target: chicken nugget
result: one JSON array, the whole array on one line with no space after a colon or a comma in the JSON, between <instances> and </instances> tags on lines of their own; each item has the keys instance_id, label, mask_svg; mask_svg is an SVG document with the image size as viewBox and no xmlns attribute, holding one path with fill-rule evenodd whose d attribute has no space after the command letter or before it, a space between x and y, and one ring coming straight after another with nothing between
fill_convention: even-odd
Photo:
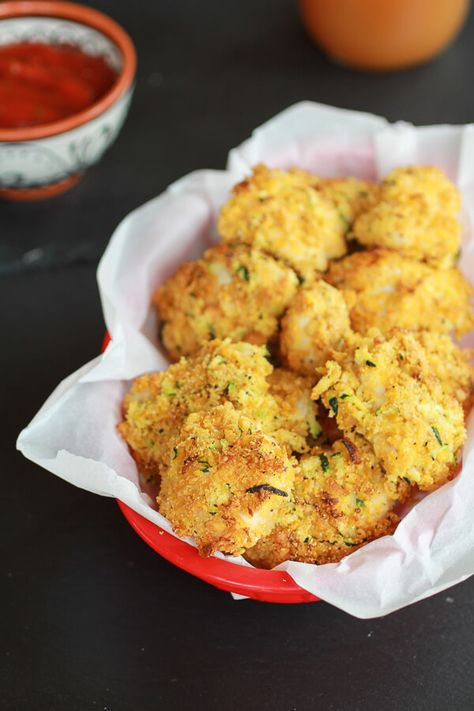
<instances>
[{"instance_id":1,"label":"chicken nugget","mask_svg":"<svg viewBox=\"0 0 474 711\"><path fill-rule=\"evenodd\" d=\"M440 384L445 393L454 398L463 406L465 415L469 412L472 403L473 393L473 379L474 371L471 362L474 353L471 349L459 348L447 335L428 332L407 332L400 329L395 329L389 333L390 340L398 350L399 358L403 363L403 367L411 376L424 383L429 389L434 386L436 395Z\"/></svg>"},{"instance_id":2,"label":"chicken nugget","mask_svg":"<svg viewBox=\"0 0 474 711\"><path fill-rule=\"evenodd\" d=\"M303 456L296 471L295 482L291 497L284 504L284 518L269 534L244 554L248 561L259 567L270 568L286 560L320 564L338 561L362 545L381 536L393 533L399 518L393 509L395 505L408 497L411 487L404 481L393 483L386 480L385 473L378 462L370 445L360 436L353 434L335 442L330 448L314 448L311 454Z\"/></svg>"},{"instance_id":3,"label":"chicken nugget","mask_svg":"<svg viewBox=\"0 0 474 711\"><path fill-rule=\"evenodd\" d=\"M347 306L342 293L324 281L319 280L307 288L301 289L294 298L281 322L280 348L285 365L303 375L311 376L316 379L316 368L322 365L332 356L332 351L342 349L345 340L350 334L351 330Z\"/></svg>"},{"instance_id":4,"label":"chicken nugget","mask_svg":"<svg viewBox=\"0 0 474 711\"><path fill-rule=\"evenodd\" d=\"M360 180L353 177L346 178L320 178L316 186L321 195L332 202L335 206L346 233L350 230L355 219L362 213L366 211L375 204L379 198L380 188L377 184L367 181Z\"/></svg>"},{"instance_id":5,"label":"chicken nugget","mask_svg":"<svg viewBox=\"0 0 474 711\"><path fill-rule=\"evenodd\" d=\"M216 339L208 343L194 356L172 365L165 371L147 374L136 378L124 399L123 408L124 420L118 426L119 432L128 444L142 474L152 478L159 478L168 465L178 432L188 415L229 401L249 416L258 420L272 423L275 405L273 398L269 397L267 377L272 372L272 367L265 357L266 349L246 343L233 343Z\"/></svg>"},{"instance_id":6,"label":"chicken nugget","mask_svg":"<svg viewBox=\"0 0 474 711\"><path fill-rule=\"evenodd\" d=\"M291 268L256 249L251 249L245 245L235 246L221 244L206 251L198 260L181 265L175 274L154 293L153 302L158 311L161 321L161 339L171 358L176 360L183 355L190 355L196 352L202 344L214 338L229 338L234 341L247 341L261 346L275 337L278 329L278 320L298 288L298 278Z\"/></svg>"},{"instance_id":7,"label":"chicken nugget","mask_svg":"<svg viewBox=\"0 0 474 711\"><path fill-rule=\"evenodd\" d=\"M438 268L448 268L454 265L460 250L461 228L457 218L460 202L459 195L455 187L439 169L431 167L409 167L397 169L388 175L382 183L379 202L358 217L353 225L353 236L362 244L370 248L377 247L385 247L394 250L407 257L427 263Z\"/></svg>"},{"instance_id":8,"label":"chicken nugget","mask_svg":"<svg viewBox=\"0 0 474 711\"><path fill-rule=\"evenodd\" d=\"M319 180L310 174L299 170L287 171L272 169L260 164L255 167L251 176L236 186L230 199L222 208L218 223L218 230L225 242L248 244L286 262L304 279L313 279L315 271L325 271L328 259L342 256L347 250L344 237L345 227L334 204L316 189Z\"/></svg>"},{"instance_id":9,"label":"chicken nugget","mask_svg":"<svg viewBox=\"0 0 474 711\"><path fill-rule=\"evenodd\" d=\"M208 556L218 551L236 555L240 554L270 532L277 522L282 505L293 485L295 462L290 461L285 451L274 438L263 433L254 422L235 409L230 402L203 412L191 414L181 429L171 457L170 465L163 476L160 493L157 499L160 512L167 517L178 536L193 536L201 555Z\"/></svg>"},{"instance_id":10,"label":"chicken nugget","mask_svg":"<svg viewBox=\"0 0 474 711\"><path fill-rule=\"evenodd\" d=\"M367 252L358 252L332 263L325 278L331 284L341 290L350 308L350 318L352 327L356 332L365 333L373 326L385 333L395 327L413 330L425 330L443 333L454 332L458 338L474 328L474 318L470 301L474 290L457 268L439 270L385 249L378 248Z\"/></svg>"},{"instance_id":11,"label":"chicken nugget","mask_svg":"<svg viewBox=\"0 0 474 711\"><path fill-rule=\"evenodd\" d=\"M268 378L269 392L275 402L276 407L271 430L279 442L286 445L290 452L304 453L309 450L309 442L314 440L323 432L317 419L317 406L311 398L311 392L316 378L306 378L283 368L275 368Z\"/></svg>"},{"instance_id":12,"label":"chicken nugget","mask_svg":"<svg viewBox=\"0 0 474 711\"><path fill-rule=\"evenodd\" d=\"M429 358L421 344L412 336L410 347L406 341L404 351L400 351L398 339L386 338L374 328L366 337L358 337L344 354L337 354L337 359L327 362L321 372L323 376L313 390L313 398L322 400L343 433L357 433L368 439L389 480L394 482L402 478L425 491L439 486L453 475L465 434L463 410L459 402L447 393L440 383L433 380L429 386L415 375L411 365L413 359ZM417 355L409 356L410 366L404 366L409 346Z\"/></svg>"},{"instance_id":13,"label":"chicken nugget","mask_svg":"<svg viewBox=\"0 0 474 711\"><path fill-rule=\"evenodd\" d=\"M461 200L459 192L454 184L450 181L442 170L434 166L408 166L394 169L385 177L381 185L384 198L397 200L406 196L422 196L434 212L445 212L455 216L459 213L461 206Z\"/></svg>"}]
</instances>

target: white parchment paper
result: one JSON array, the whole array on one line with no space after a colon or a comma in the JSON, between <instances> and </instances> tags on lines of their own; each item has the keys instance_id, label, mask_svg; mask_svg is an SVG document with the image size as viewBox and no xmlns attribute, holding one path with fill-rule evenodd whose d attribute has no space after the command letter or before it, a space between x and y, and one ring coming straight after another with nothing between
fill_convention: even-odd
<instances>
[{"instance_id":1,"label":"white parchment paper","mask_svg":"<svg viewBox=\"0 0 474 711\"><path fill-rule=\"evenodd\" d=\"M351 175L363 178L380 178L395 166L413 163L439 165L456 183L463 194L463 252L460 266L470 280L474 280L474 125L417 127L404 123L390 124L381 117L305 102L289 108L256 130L251 138L230 152L226 171L198 171L175 183L163 194L131 213L117 228L99 265L98 280L105 318L112 341L105 352L61 383L19 437L17 446L26 457L73 484L98 494L118 498L142 515L172 533L169 523L155 510L149 497L140 491L136 467L114 426L120 419L120 403L131 379L146 371L166 368L168 364L156 341L156 321L149 307L152 291L170 275L182 261L192 258L216 240L215 219L231 188L258 161L285 168L295 165L324 176ZM380 538L348 556L340 563L319 566L290 562L278 566L288 572L301 587L357 617L367 618L381 616L456 584L474 573L474 417L470 418L461 472L457 478L418 503L400 523L394 535ZM249 565L241 558L227 558L237 565Z\"/></svg>"}]
</instances>

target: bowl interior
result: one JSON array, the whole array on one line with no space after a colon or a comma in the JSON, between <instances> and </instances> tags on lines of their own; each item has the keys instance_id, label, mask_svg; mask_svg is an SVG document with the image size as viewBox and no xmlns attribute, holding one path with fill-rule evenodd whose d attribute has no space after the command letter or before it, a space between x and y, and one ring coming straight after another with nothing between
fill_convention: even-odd
<instances>
[{"instance_id":1,"label":"bowl interior","mask_svg":"<svg viewBox=\"0 0 474 711\"><path fill-rule=\"evenodd\" d=\"M83 110L54 122L29 127L11 128L0 128L0 143L27 142L61 134L81 126L103 114L113 105L120 101L126 94L131 95L136 67L136 53L132 42L126 31L111 18L92 8L75 3L47 0L37 0L33 3L25 0L9 0L0 3L0 45L6 45L18 42L37 42L49 44L72 44L86 54L101 57L117 72L117 79L103 96Z\"/></svg>"}]
</instances>

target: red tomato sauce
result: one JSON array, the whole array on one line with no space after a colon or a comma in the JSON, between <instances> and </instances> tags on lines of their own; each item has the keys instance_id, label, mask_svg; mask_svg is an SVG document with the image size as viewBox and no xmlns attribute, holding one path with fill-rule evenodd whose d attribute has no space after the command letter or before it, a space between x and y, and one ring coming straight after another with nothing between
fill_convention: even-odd
<instances>
[{"instance_id":1,"label":"red tomato sauce","mask_svg":"<svg viewBox=\"0 0 474 711\"><path fill-rule=\"evenodd\" d=\"M10 129L42 125L60 120L82 111L104 96L116 81L118 75L105 61L102 57L86 55L77 48L69 45L50 45L39 43L18 43L0 47L0 128Z\"/></svg>"}]
</instances>

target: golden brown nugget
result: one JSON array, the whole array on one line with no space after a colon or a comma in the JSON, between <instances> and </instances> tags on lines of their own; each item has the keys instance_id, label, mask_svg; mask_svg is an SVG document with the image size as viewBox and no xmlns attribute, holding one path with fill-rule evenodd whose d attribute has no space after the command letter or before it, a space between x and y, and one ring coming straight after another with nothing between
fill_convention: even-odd
<instances>
[{"instance_id":1,"label":"golden brown nugget","mask_svg":"<svg viewBox=\"0 0 474 711\"><path fill-rule=\"evenodd\" d=\"M322 196L331 201L335 206L346 234L351 229L354 221L361 213L365 212L377 202L379 198L380 189L379 185L371 182L357 179L352 177L346 178L319 178L316 188Z\"/></svg>"},{"instance_id":2,"label":"golden brown nugget","mask_svg":"<svg viewBox=\"0 0 474 711\"><path fill-rule=\"evenodd\" d=\"M374 328L366 337L359 337L344 354L338 354L337 360L328 361L321 371L323 376L313 390L313 398L322 400L344 433L359 433L370 443L389 481L405 480L423 490L429 490L447 481L453 473L465 435L463 410L458 401L448 394L440 383L433 380L429 385L416 377L411 366L412 358L421 360L429 356L414 336L410 345L406 341L404 352L400 351L398 339L386 339ZM409 365L405 367L405 356L409 356ZM410 350L416 353L412 357Z\"/></svg>"},{"instance_id":3,"label":"golden brown nugget","mask_svg":"<svg viewBox=\"0 0 474 711\"><path fill-rule=\"evenodd\" d=\"M317 406L311 398L311 392L316 378L306 378L283 368L275 368L268 378L269 386L269 392L275 401L276 407L273 424L271 428L275 437L289 448L290 452L302 453L309 451L309 442L314 440L320 435L322 431L317 418Z\"/></svg>"},{"instance_id":4,"label":"golden brown nugget","mask_svg":"<svg viewBox=\"0 0 474 711\"><path fill-rule=\"evenodd\" d=\"M290 461L285 451L274 438L263 433L254 422L235 409L230 402L203 412L191 414L183 425L172 453L170 465L163 477L158 503L160 512L167 517L178 536L193 536L202 556L208 556L218 551L238 555L270 532L277 522L282 505L293 485L295 463Z\"/></svg>"},{"instance_id":5,"label":"golden brown nugget","mask_svg":"<svg viewBox=\"0 0 474 711\"><path fill-rule=\"evenodd\" d=\"M393 508L408 497L411 488L404 480L395 484L388 481L369 444L358 435L352 434L326 448L314 448L311 454L303 456L296 472L294 488L291 496L284 505L284 518L271 533L246 552L246 558L258 567L271 568L286 560L320 564L338 561L362 545L381 536L393 533L399 519Z\"/></svg>"},{"instance_id":6,"label":"golden brown nugget","mask_svg":"<svg viewBox=\"0 0 474 711\"><path fill-rule=\"evenodd\" d=\"M124 420L118 427L120 433L128 444L141 472L152 477L159 477L167 467L179 431L189 413L199 412L228 401L257 421L273 421L274 400L268 396L269 385L267 379L273 368L265 357L266 349L246 343L233 343L216 339L206 344L197 355L173 364L165 371L147 374L135 379L124 400L123 411Z\"/></svg>"},{"instance_id":7,"label":"golden brown nugget","mask_svg":"<svg viewBox=\"0 0 474 711\"><path fill-rule=\"evenodd\" d=\"M407 257L430 264L438 268L448 268L454 266L460 247L461 228L457 219L460 203L459 194L455 187L437 167L408 167L397 169L388 174L381 185L380 200L372 207L357 218L353 227L353 236L363 245L370 248L385 247L398 252Z\"/></svg>"},{"instance_id":8,"label":"golden brown nugget","mask_svg":"<svg viewBox=\"0 0 474 711\"><path fill-rule=\"evenodd\" d=\"M315 271L325 271L329 259L342 256L347 251L344 235L345 228L333 203L322 195L314 186L318 181L310 174L299 170L289 171L268 168L260 164L255 167L251 176L236 186L230 199L222 208L217 229L226 243L246 243L288 263L302 278L313 279Z\"/></svg>"},{"instance_id":9,"label":"golden brown nugget","mask_svg":"<svg viewBox=\"0 0 474 711\"><path fill-rule=\"evenodd\" d=\"M333 351L343 348L345 340L350 335L351 329L348 310L343 295L336 289L322 280L318 280L308 288L301 289L294 298L281 322L280 349L285 364L291 369L303 375L311 376L316 380L316 368L322 366L332 355Z\"/></svg>"},{"instance_id":10,"label":"golden brown nugget","mask_svg":"<svg viewBox=\"0 0 474 711\"><path fill-rule=\"evenodd\" d=\"M295 272L284 264L261 252L243 245L235 246L221 244L206 251L198 260L182 264L174 275L154 293L153 302L158 311L161 321L161 336L163 344L173 360L195 353L203 343L214 338L229 338L234 341L247 341L261 346L276 337L278 326L278 320L298 288L298 279Z\"/></svg>"},{"instance_id":11,"label":"golden brown nugget","mask_svg":"<svg viewBox=\"0 0 474 711\"><path fill-rule=\"evenodd\" d=\"M459 338L474 327L474 318L470 301L474 290L457 268L439 270L385 249L378 248L367 252L358 252L332 263L325 278L328 282L341 291L349 306L352 329L364 334L373 326L385 333L396 327L412 330L425 330L443 333L453 332Z\"/></svg>"},{"instance_id":12,"label":"golden brown nugget","mask_svg":"<svg viewBox=\"0 0 474 711\"><path fill-rule=\"evenodd\" d=\"M447 177L442 170L434 166L407 166L394 169L384 179L381 185L384 197L390 200L406 196L423 196L424 200L428 203L433 211L448 213L455 216L459 213L461 206L461 200L459 192L455 186Z\"/></svg>"},{"instance_id":13,"label":"golden brown nugget","mask_svg":"<svg viewBox=\"0 0 474 711\"><path fill-rule=\"evenodd\" d=\"M403 369L416 379L424 383L429 390L433 385L436 395L440 385L445 393L459 402L467 415L472 403L474 370L471 362L473 355L473 350L458 347L447 335L428 332L411 333L397 328L389 333L390 340L398 350L398 357L403 363Z\"/></svg>"}]
</instances>

